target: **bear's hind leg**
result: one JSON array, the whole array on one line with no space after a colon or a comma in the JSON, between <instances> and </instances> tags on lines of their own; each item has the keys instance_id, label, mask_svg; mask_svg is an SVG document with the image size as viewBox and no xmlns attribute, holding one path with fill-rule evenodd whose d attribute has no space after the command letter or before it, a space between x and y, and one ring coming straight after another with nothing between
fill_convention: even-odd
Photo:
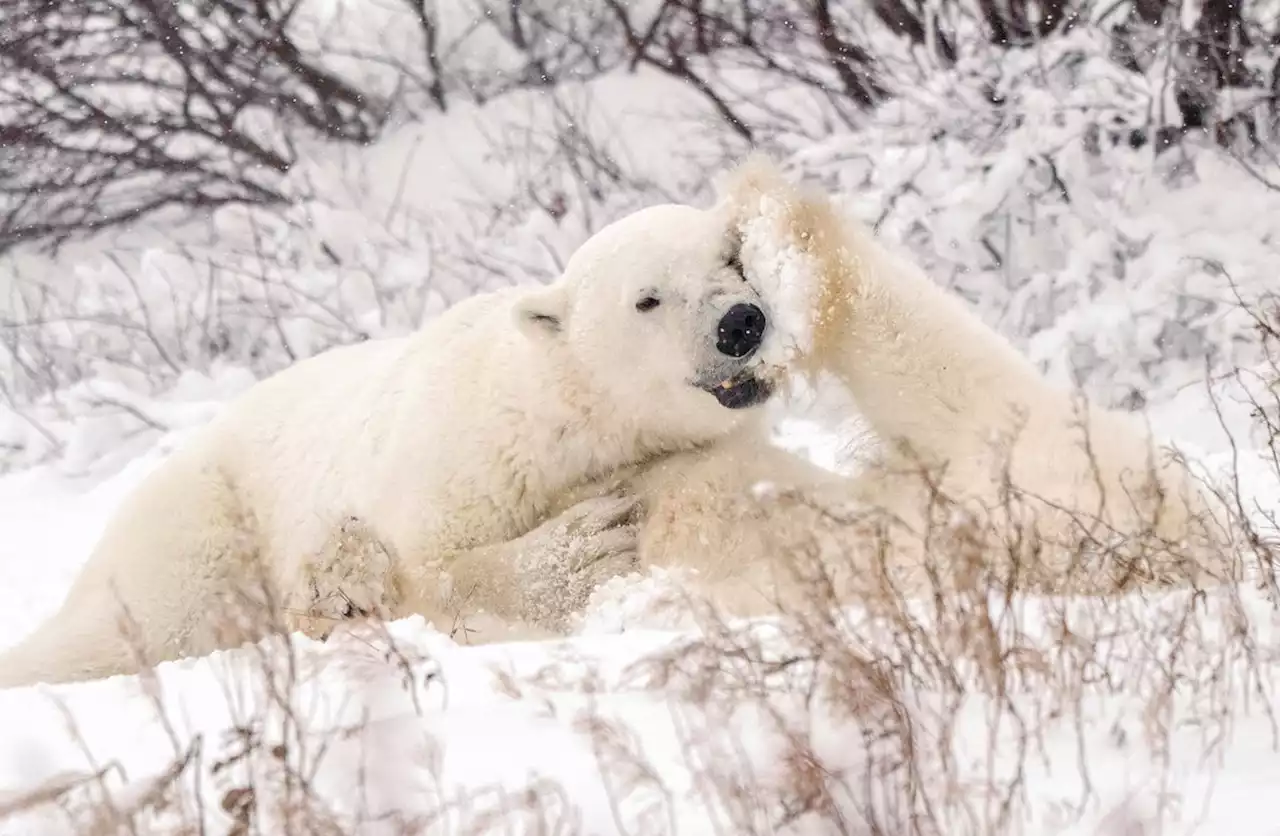
<instances>
[{"instance_id":1,"label":"bear's hind leg","mask_svg":"<svg viewBox=\"0 0 1280 836\"><path fill-rule=\"evenodd\" d=\"M263 574L252 520L242 513L234 487L196 448L176 454L157 468L119 507L56 613L19 644L0 653L0 688L39 682L57 683L136 673L139 669L177 658L198 656L258 638L261 623L246 619L234 605Z\"/></svg>"}]
</instances>

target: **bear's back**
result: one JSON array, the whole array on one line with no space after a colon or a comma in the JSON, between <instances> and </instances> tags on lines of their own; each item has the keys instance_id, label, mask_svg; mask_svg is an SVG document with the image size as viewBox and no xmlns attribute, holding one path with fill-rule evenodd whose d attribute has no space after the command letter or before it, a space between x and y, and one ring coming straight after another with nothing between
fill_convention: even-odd
<instances>
[{"instance_id":1,"label":"bear's back","mask_svg":"<svg viewBox=\"0 0 1280 836\"><path fill-rule=\"evenodd\" d=\"M411 335L340 346L298 363L259 383L231 405L207 438L215 458L234 483L242 502L251 509L268 548L295 553L316 549L341 517L352 513L397 529L445 509L451 491L485 492L487 472L460 472L458 451L486 451L496 430L488 424L505 412L496 400L506 394L503 381L520 365L513 341L520 339L510 316L510 291L473 297L459 304Z\"/></svg>"}]
</instances>

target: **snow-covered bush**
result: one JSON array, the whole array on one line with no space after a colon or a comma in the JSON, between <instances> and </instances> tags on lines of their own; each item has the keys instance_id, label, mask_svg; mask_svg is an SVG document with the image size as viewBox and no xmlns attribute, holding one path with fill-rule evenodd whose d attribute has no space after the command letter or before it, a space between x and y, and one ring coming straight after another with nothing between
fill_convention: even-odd
<instances>
[{"instance_id":1,"label":"snow-covered bush","mask_svg":"<svg viewBox=\"0 0 1280 836\"><path fill-rule=\"evenodd\" d=\"M179 208L207 211L229 203L272 203L288 199L279 182L296 158L294 143L304 131L334 141L367 141L375 135L381 114L365 94L297 48L289 31L297 0L198 0L179 4L150 0L129 3L14 0L0 6L0 142L5 160L0 167L0 252L24 241L56 242L164 210Z\"/></svg>"},{"instance_id":2,"label":"snow-covered bush","mask_svg":"<svg viewBox=\"0 0 1280 836\"><path fill-rule=\"evenodd\" d=\"M1109 59L1110 37L1099 29L1081 28L1033 49L975 53L883 104L865 129L812 144L797 156L801 167L848 197L850 209L923 260L933 276L971 300L998 330L1012 337L1052 376L1076 383L1110 405L1141 405L1212 373L1259 361L1255 344L1240 338L1250 324L1236 303L1232 283L1249 299L1272 283L1280 194L1208 140L1190 138L1178 149L1159 154L1150 143L1134 148L1130 136L1147 125L1152 104L1161 94L1162 78L1133 74Z\"/></svg>"}]
</instances>

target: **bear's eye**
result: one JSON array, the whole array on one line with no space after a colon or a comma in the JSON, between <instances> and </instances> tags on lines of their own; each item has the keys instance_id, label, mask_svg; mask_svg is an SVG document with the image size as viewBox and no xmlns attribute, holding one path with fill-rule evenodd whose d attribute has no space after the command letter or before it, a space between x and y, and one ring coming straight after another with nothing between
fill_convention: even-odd
<instances>
[{"instance_id":1,"label":"bear's eye","mask_svg":"<svg viewBox=\"0 0 1280 836\"><path fill-rule=\"evenodd\" d=\"M651 296L647 296L638 301L635 306L637 311L643 312L647 312L652 310L659 306L660 302L657 298Z\"/></svg>"}]
</instances>

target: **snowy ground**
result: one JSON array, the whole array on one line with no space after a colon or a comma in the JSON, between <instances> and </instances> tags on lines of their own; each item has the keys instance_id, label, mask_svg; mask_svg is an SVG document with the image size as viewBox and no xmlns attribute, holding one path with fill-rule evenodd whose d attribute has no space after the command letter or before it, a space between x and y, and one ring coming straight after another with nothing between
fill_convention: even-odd
<instances>
[{"instance_id":1,"label":"snowy ground","mask_svg":"<svg viewBox=\"0 0 1280 836\"><path fill-rule=\"evenodd\" d=\"M347 637L324 646L298 639L288 715L278 709L255 652L239 651L161 667L156 690L131 677L63 688L37 687L0 694L0 811L51 780L73 786L62 802L82 814L96 791L90 778L104 770L117 809L145 809L170 792L189 818L202 808L214 832L224 832L238 787L254 786L262 802L272 785L271 758L232 757L246 748L244 726L271 742L304 732L289 754L334 819L366 821L362 832L397 832L381 812L438 817L426 832L704 833L769 832L784 799L795 796L788 740L800 739L833 774L832 785L861 792L863 759L873 748L851 724L818 705L805 710L781 692L764 704L740 696L705 699L674 680L661 682L643 660L690 637L688 632L643 629L646 597L662 580L637 578L600 594L577 639L543 643L464 647L416 618L393 624L395 654L386 653L388 636ZM1101 661L1130 679L1109 695L1098 688L1034 730L1036 752L1014 757L1027 732L1000 723L1002 770L1021 759L1033 819L1020 823L1031 833L1126 833L1161 812L1170 833L1275 833L1265 794L1280 778L1275 722L1264 701L1244 699L1250 689L1270 693L1276 668L1265 604L1249 599L1261 655L1248 664L1232 656L1240 681L1215 691L1179 696L1164 719L1170 762L1161 762L1142 736L1151 727L1149 680L1124 661ZM107 478L70 476L53 468L25 470L0 480L0 583L11 605L0 613L0 635L14 639L51 613L112 509L182 435L176 433ZM994 701L976 696L946 710L922 693L911 709L920 728L939 734L951 714L955 780L985 782ZM0 823L4 833L85 833L85 822L47 806ZM798 422L785 440L830 464L830 439ZM1253 496L1274 508L1280 489L1259 463L1244 470ZM1032 688L1017 700L1030 717L1047 717L1055 695ZM217 410L217 400L170 405L196 425ZM1160 633L1160 603L1155 601L1124 617ZM859 798L832 794L858 833ZM786 832L832 832L813 818L798 820ZM176 786L168 787L173 762L195 761ZM1210 641L1192 667L1223 656ZM946 832L983 832L978 819ZM899 783L886 777L880 794L891 798ZM1207 461L1223 462L1222 450L1208 449ZM1156 421L1182 424L1174 411ZM277 775L274 793L289 796Z\"/></svg>"}]
</instances>

